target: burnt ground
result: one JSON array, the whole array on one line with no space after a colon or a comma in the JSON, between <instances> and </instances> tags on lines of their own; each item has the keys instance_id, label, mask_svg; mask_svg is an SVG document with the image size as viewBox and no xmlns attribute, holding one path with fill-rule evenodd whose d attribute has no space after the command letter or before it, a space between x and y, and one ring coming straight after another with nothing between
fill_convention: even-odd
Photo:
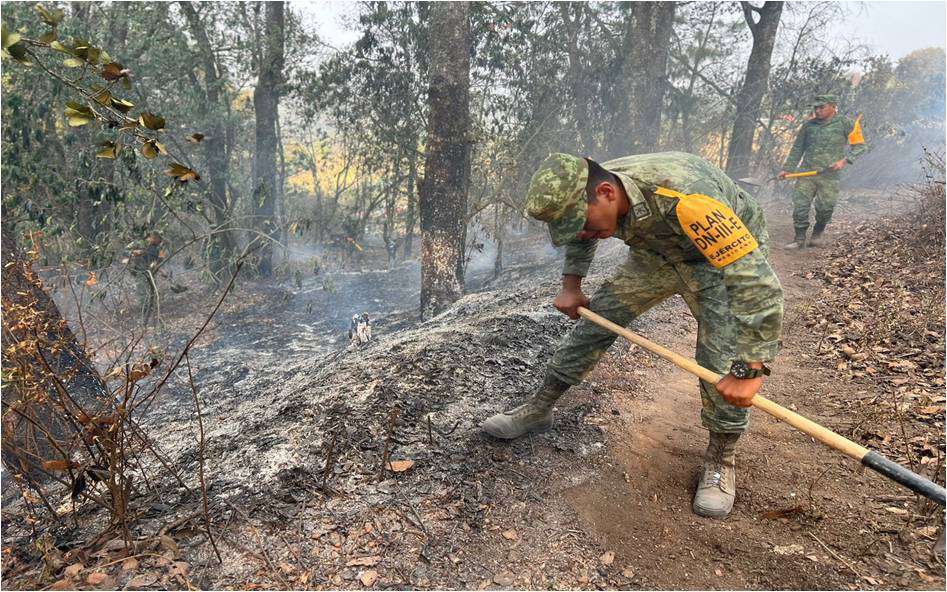
<instances>
[{"instance_id":1,"label":"burnt ground","mask_svg":"<svg viewBox=\"0 0 947 592\"><path fill-rule=\"evenodd\" d=\"M409 264L390 273L334 273L328 289L319 277L275 287L243 283L190 357L203 404L207 492L223 564L219 564L201 529L197 483L197 436L185 374L179 373L141 421L192 491L165 482L138 503L150 509L134 530L135 549L77 545L89 528L57 532L58 550L46 551L45 574L14 505L4 507L4 587L222 588L561 589L944 589L944 562L932 549L943 524L943 512L759 412L738 451L738 495L732 516L720 522L691 515L690 502L706 434L699 424L696 380L627 343L617 342L588 381L561 399L554 430L510 443L492 441L475 429L486 416L521 401L541 379L544 363L571 324L550 305L558 287L558 261L532 239L496 283L474 272L473 292L436 319L421 323L413 315L418 271ZM786 201L766 201L774 247L772 258L787 293L784 346L763 394L842 433L943 480L943 296L929 293L943 278L943 250L925 259L907 247L893 266L888 251L863 262L851 247L874 235L855 221L885 219L888 247L913 230L904 222L887 220L892 201L861 193L840 204L835 245L798 253L779 248L790 236ZM657 307L631 327L679 352L691 352L697 325L678 297ZM871 295L916 309L937 306L919 333L898 332L898 311L887 311L886 332L871 331L882 307ZM347 318L362 309L377 317L376 341L359 351L343 348ZM588 286L599 284L624 251L615 244L597 258ZM80 523L96 523L91 508L77 507ZM165 340L178 344L185 333L168 330ZM180 324L194 328L199 314ZM935 279L920 283L919 269Z\"/></svg>"}]
</instances>

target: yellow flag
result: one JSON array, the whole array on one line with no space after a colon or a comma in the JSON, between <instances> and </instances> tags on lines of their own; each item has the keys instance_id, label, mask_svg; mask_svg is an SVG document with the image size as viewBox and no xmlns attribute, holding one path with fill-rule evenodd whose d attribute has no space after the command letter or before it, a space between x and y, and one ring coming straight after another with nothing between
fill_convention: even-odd
<instances>
[{"instance_id":1,"label":"yellow flag","mask_svg":"<svg viewBox=\"0 0 947 592\"><path fill-rule=\"evenodd\" d=\"M682 228L697 248L715 268L722 268L750 253L758 247L758 243L736 214L726 205L709 196L701 194L685 194L659 186L655 191L656 194L680 199L675 210Z\"/></svg>"},{"instance_id":2,"label":"yellow flag","mask_svg":"<svg viewBox=\"0 0 947 592\"><path fill-rule=\"evenodd\" d=\"M861 114L856 119L852 130L848 136L848 141L849 145L855 145L862 144L865 142L860 123Z\"/></svg>"}]
</instances>

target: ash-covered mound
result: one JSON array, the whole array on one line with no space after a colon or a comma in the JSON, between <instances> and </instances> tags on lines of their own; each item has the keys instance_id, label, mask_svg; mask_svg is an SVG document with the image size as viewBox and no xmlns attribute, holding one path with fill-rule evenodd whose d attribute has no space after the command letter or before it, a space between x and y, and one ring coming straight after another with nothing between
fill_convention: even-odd
<instances>
[{"instance_id":1,"label":"ash-covered mound","mask_svg":"<svg viewBox=\"0 0 947 592\"><path fill-rule=\"evenodd\" d=\"M206 455L210 496L248 495L306 481L310 487L355 492L379 480L386 448L390 459L415 460L413 474L425 474L435 455L468 457L471 438L480 445L485 441L476 428L488 416L523 400L541 381L546 361L572 323L550 305L559 285L557 261L536 267L512 267L491 286L497 289L468 295L441 315L394 334L383 334L364 349L339 351L315 360L294 353L282 359L278 352L260 352L271 360L262 367L258 362L235 363L198 374L198 386L205 404ZM197 447L189 412L167 411L179 416L158 440L162 449L181 452L176 463L182 474L197 475ZM609 271L625 251L618 243L604 250L596 268ZM555 440L571 428L567 418L551 436ZM564 450L581 448L583 437L563 446ZM476 463L464 462L464 474L476 469ZM437 470L449 472L460 467L448 463ZM592 278L586 287L591 294L599 280ZM447 479L463 476L444 474Z\"/></svg>"}]
</instances>

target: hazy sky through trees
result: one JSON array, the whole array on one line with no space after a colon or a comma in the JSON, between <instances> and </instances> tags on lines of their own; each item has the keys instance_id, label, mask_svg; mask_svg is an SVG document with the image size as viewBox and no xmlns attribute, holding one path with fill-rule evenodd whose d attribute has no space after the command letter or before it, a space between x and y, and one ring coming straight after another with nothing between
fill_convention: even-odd
<instances>
[{"instance_id":1,"label":"hazy sky through trees","mask_svg":"<svg viewBox=\"0 0 947 592\"><path fill-rule=\"evenodd\" d=\"M894 59L900 58L914 50L927 47L945 47L947 43L945 28L947 17L947 2L942 1L920 2L893 1L889 2L849 2L847 17L832 28L841 41L866 43L872 51L887 53ZM343 20L355 13L357 4L353 2L330 1L317 3L301 2L291 2L304 15L308 26L314 26L324 42L336 48L358 39L358 33L346 30Z\"/></svg>"}]
</instances>

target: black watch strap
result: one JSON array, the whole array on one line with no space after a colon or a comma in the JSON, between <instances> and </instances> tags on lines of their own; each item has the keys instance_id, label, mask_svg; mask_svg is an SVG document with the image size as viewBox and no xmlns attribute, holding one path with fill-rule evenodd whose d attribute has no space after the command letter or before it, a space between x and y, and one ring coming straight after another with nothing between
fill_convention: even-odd
<instances>
[{"instance_id":1,"label":"black watch strap","mask_svg":"<svg viewBox=\"0 0 947 592\"><path fill-rule=\"evenodd\" d=\"M765 363L761 369L750 368L749 365L741 360L737 360L732 363L730 373L735 377L739 379L752 379L771 375L771 370L765 366Z\"/></svg>"},{"instance_id":2,"label":"black watch strap","mask_svg":"<svg viewBox=\"0 0 947 592\"><path fill-rule=\"evenodd\" d=\"M758 369L752 368L748 368L746 378L750 379L764 376L768 376L771 374L771 370L764 364L762 368Z\"/></svg>"}]
</instances>

